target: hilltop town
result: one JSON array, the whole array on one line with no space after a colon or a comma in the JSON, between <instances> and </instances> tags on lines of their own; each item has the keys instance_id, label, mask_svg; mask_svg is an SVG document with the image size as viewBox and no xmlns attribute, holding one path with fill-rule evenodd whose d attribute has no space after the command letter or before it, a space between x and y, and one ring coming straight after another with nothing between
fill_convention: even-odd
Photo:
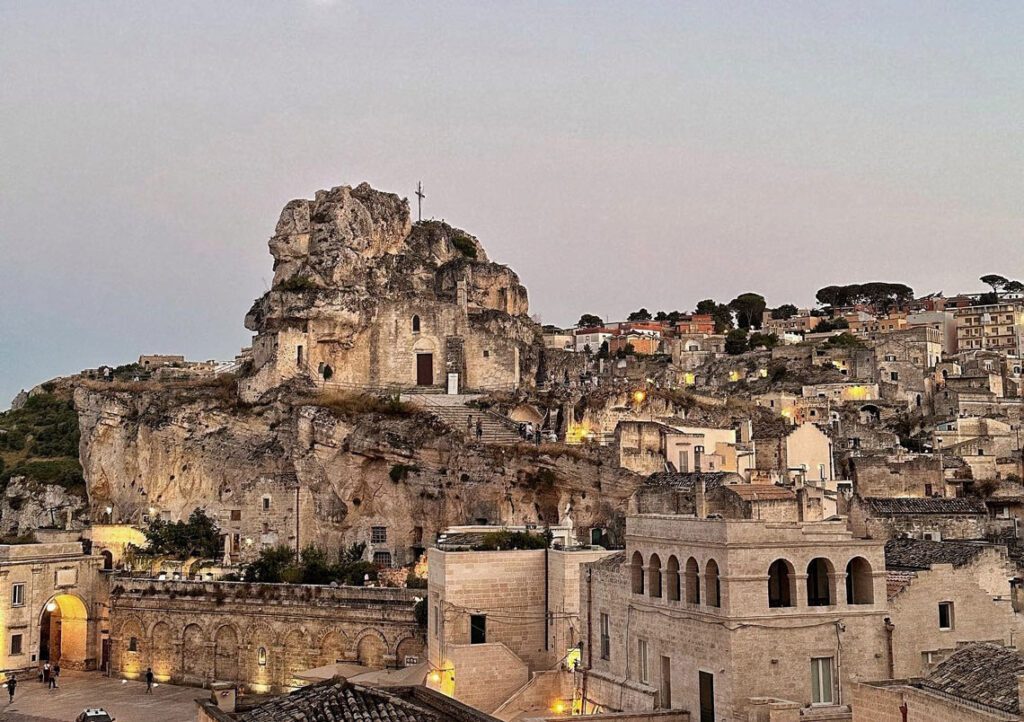
<instances>
[{"instance_id":1,"label":"hilltop town","mask_svg":"<svg viewBox=\"0 0 1024 722\"><path fill-rule=\"evenodd\" d=\"M407 199L363 185L335 187L286 204L269 240L274 282L243 319L253 343L223 363L155 353L43 382L18 396L0 422L0 671L33 677L43 660L120 677L215 689L195 710L199 720L357 719L355 708L416 709L415 716L379 719L536 720L582 715L618 720L899 721L901 706L951 720L1020 720L1024 709L1024 586L1024 450L1021 439L1024 344L1024 283L993 273L978 280L989 291L944 294L866 278L819 289L814 307L770 306L756 292L699 301L689 311L640 308L619 321L585 313L568 329L533 320L526 287L513 270L490 259L479 238L440 220L413 221Z\"/></svg>"}]
</instances>

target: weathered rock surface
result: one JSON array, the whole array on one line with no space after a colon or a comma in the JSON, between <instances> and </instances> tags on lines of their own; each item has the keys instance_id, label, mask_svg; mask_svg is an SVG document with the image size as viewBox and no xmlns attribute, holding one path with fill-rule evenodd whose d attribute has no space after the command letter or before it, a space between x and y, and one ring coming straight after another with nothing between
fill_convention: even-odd
<instances>
[{"instance_id":1,"label":"weathered rock surface","mask_svg":"<svg viewBox=\"0 0 1024 722\"><path fill-rule=\"evenodd\" d=\"M82 428L81 456L94 514L111 504L121 518L140 514L151 508L181 519L198 507L219 518L223 530L236 529L241 538L295 545L295 501L297 493L299 547L314 543L333 549L371 539L371 527L386 526L388 541L370 551L389 551L396 562L411 562L416 549L430 544L437 532L449 525L481 522L520 524L558 523L571 503L573 522L581 528L613 525L640 478L600 458L567 448L557 456L545 456L533 448L467 446L461 438L424 416L394 417L371 413L342 417L328 408L283 399L257 407L240 407L216 394L193 389L191 399L158 390L130 393L82 387L76 393ZM265 512L260 505L264 496L272 497L271 509Z\"/></svg>"}]
</instances>

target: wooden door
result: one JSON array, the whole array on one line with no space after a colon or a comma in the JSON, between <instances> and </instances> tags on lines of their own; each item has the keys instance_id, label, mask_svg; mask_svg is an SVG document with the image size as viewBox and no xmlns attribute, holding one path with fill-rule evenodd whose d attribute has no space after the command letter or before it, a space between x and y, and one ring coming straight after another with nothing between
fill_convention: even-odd
<instances>
[{"instance_id":1,"label":"wooden door","mask_svg":"<svg viewBox=\"0 0 1024 722\"><path fill-rule=\"evenodd\" d=\"M428 386L433 385L433 353L421 353L417 355L417 385L422 386Z\"/></svg>"},{"instance_id":2,"label":"wooden door","mask_svg":"<svg viewBox=\"0 0 1024 722\"><path fill-rule=\"evenodd\" d=\"M713 677L711 673L699 671L699 692L700 722L715 722L714 688Z\"/></svg>"}]
</instances>

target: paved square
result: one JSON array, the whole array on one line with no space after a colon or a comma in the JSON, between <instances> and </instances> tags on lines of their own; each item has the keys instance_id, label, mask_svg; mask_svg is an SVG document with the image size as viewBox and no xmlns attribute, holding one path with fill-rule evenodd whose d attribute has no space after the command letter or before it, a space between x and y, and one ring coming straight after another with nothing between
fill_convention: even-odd
<instances>
[{"instance_id":1,"label":"paved square","mask_svg":"<svg viewBox=\"0 0 1024 722\"><path fill-rule=\"evenodd\" d=\"M51 691L36 680L19 680L14 704L8 704L6 689L0 690L0 719L4 722L72 722L86 707L102 707L119 722L192 722L196 715L195 699L208 697L210 691L198 688L159 684L150 695L145 694L145 682L129 681L104 677L101 673L64 671L61 676L59 689Z\"/></svg>"}]
</instances>

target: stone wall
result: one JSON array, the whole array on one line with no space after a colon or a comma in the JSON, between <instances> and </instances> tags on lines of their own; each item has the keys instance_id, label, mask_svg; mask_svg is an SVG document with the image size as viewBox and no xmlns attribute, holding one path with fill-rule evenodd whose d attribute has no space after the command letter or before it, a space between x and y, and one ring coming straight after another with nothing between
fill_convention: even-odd
<instances>
[{"instance_id":1,"label":"stone wall","mask_svg":"<svg viewBox=\"0 0 1024 722\"><path fill-rule=\"evenodd\" d=\"M326 587L299 585L276 585L217 582L158 581L115 576L112 581L110 616L112 673L127 678L140 678L150 666L159 680L205 686L214 681L238 682L254 691L279 691L297 687L296 673L338 661L357 662L372 667L403 665L406 657L422 657L424 636L414 619L415 590L387 588Z\"/></svg>"},{"instance_id":2,"label":"stone wall","mask_svg":"<svg viewBox=\"0 0 1024 722\"><path fill-rule=\"evenodd\" d=\"M994 553L982 556L982 560L959 569L947 564L933 565L930 570L916 573L908 585L890 600L890 617L894 626L892 634L895 679L926 676L936 664L964 644L972 642L991 642L1012 647L1021 637L1024 623L1012 607L1008 580L1012 573L1003 566ZM953 627L947 630L939 629L938 606L940 602L953 603ZM980 584L999 571L1003 572L1002 597L998 598ZM998 563L998 568L988 569Z\"/></svg>"},{"instance_id":3,"label":"stone wall","mask_svg":"<svg viewBox=\"0 0 1024 722\"><path fill-rule=\"evenodd\" d=\"M929 694L914 687L897 682L892 684L855 684L852 691L853 722L902 722L906 719L916 722L1000 722L1012 718L997 712L990 712L933 694ZM907 718L902 717L901 706L904 702L907 707Z\"/></svg>"}]
</instances>

